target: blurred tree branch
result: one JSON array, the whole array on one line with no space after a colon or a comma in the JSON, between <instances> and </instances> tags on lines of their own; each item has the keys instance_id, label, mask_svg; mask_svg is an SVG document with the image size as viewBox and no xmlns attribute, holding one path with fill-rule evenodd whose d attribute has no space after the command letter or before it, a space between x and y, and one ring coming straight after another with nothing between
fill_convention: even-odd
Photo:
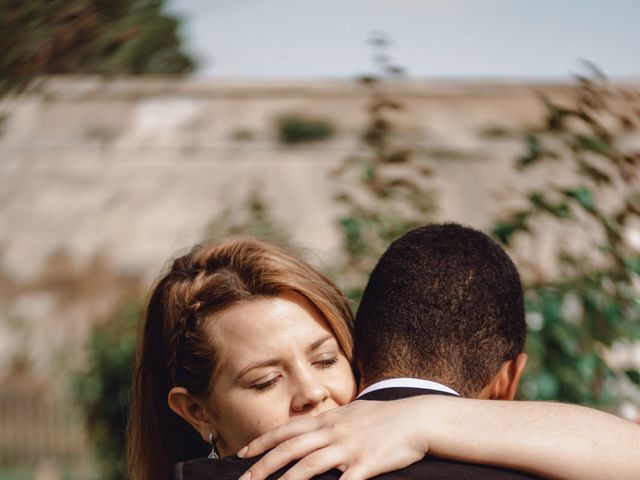
<instances>
[{"instance_id":1,"label":"blurred tree branch","mask_svg":"<svg viewBox=\"0 0 640 480\"><path fill-rule=\"evenodd\" d=\"M22 91L34 80L42 76L56 74L95 74L109 76L132 74L183 74L191 72L195 67L195 61L182 50L178 29L178 19L162 12L163 0L6 0L0 3L0 45L4 53L0 58L0 95Z\"/></svg>"}]
</instances>

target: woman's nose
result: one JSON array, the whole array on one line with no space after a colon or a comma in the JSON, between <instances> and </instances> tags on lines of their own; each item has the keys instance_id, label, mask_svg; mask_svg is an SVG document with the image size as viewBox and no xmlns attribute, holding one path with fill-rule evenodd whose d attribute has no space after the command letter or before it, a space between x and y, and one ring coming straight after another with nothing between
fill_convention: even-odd
<instances>
[{"instance_id":1,"label":"woman's nose","mask_svg":"<svg viewBox=\"0 0 640 480\"><path fill-rule=\"evenodd\" d=\"M292 399L291 407L293 411L298 413L313 409L317 405L321 403L329 397L329 391L323 383L316 380L312 375L304 374L298 380Z\"/></svg>"}]
</instances>

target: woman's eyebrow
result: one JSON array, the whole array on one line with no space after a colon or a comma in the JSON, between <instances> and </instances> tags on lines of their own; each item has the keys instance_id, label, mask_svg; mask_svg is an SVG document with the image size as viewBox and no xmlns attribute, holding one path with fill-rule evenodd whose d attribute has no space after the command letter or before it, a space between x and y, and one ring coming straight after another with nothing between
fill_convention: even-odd
<instances>
[{"instance_id":1,"label":"woman's eyebrow","mask_svg":"<svg viewBox=\"0 0 640 480\"><path fill-rule=\"evenodd\" d=\"M258 368L261 368L274 366L280 363L280 360L276 358L272 359L261 361L255 362L250 364L241 370L235 379L238 380L247 373L251 370Z\"/></svg>"},{"instance_id":2,"label":"woman's eyebrow","mask_svg":"<svg viewBox=\"0 0 640 480\"><path fill-rule=\"evenodd\" d=\"M324 336L315 341L311 344L309 346L307 350L307 354L313 351L329 340L334 339L334 335L328 334Z\"/></svg>"}]
</instances>

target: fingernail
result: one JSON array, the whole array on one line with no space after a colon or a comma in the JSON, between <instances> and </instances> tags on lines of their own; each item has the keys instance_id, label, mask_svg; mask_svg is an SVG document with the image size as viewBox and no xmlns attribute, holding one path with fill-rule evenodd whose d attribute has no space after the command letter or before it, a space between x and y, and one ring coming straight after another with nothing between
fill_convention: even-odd
<instances>
[{"instance_id":1,"label":"fingernail","mask_svg":"<svg viewBox=\"0 0 640 480\"><path fill-rule=\"evenodd\" d=\"M247 452L248 450L248 446L244 446L237 454L237 456L241 458L244 458L244 456ZM241 480L248 480L249 477L245 478L241 477Z\"/></svg>"},{"instance_id":2,"label":"fingernail","mask_svg":"<svg viewBox=\"0 0 640 480\"><path fill-rule=\"evenodd\" d=\"M251 472L249 471L245 472L238 480L250 480L251 476Z\"/></svg>"}]
</instances>

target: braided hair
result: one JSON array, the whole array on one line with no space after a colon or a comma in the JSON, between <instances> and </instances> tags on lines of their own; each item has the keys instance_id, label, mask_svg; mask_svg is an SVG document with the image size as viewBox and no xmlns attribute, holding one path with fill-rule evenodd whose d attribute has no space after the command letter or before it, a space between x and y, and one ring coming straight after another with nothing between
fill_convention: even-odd
<instances>
[{"instance_id":1,"label":"braided hair","mask_svg":"<svg viewBox=\"0 0 640 480\"><path fill-rule=\"evenodd\" d=\"M128 429L128 467L131 480L169 479L174 463L208 455L208 446L196 431L170 409L167 402L168 392L175 386L184 387L190 394L203 399L211 398L219 363L215 339L207 325L215 319L215 313L233 305L259 297L274 297L290 291L301 295L317 308L329 325L348 359L352 359L352 314L347 300L330 280L306 263L276 245L250 237L238 237L215 244L197 245L188 253L174 260L167 271L158 281L150 296L140 333Z\"/></svg>"}]
</instances>

